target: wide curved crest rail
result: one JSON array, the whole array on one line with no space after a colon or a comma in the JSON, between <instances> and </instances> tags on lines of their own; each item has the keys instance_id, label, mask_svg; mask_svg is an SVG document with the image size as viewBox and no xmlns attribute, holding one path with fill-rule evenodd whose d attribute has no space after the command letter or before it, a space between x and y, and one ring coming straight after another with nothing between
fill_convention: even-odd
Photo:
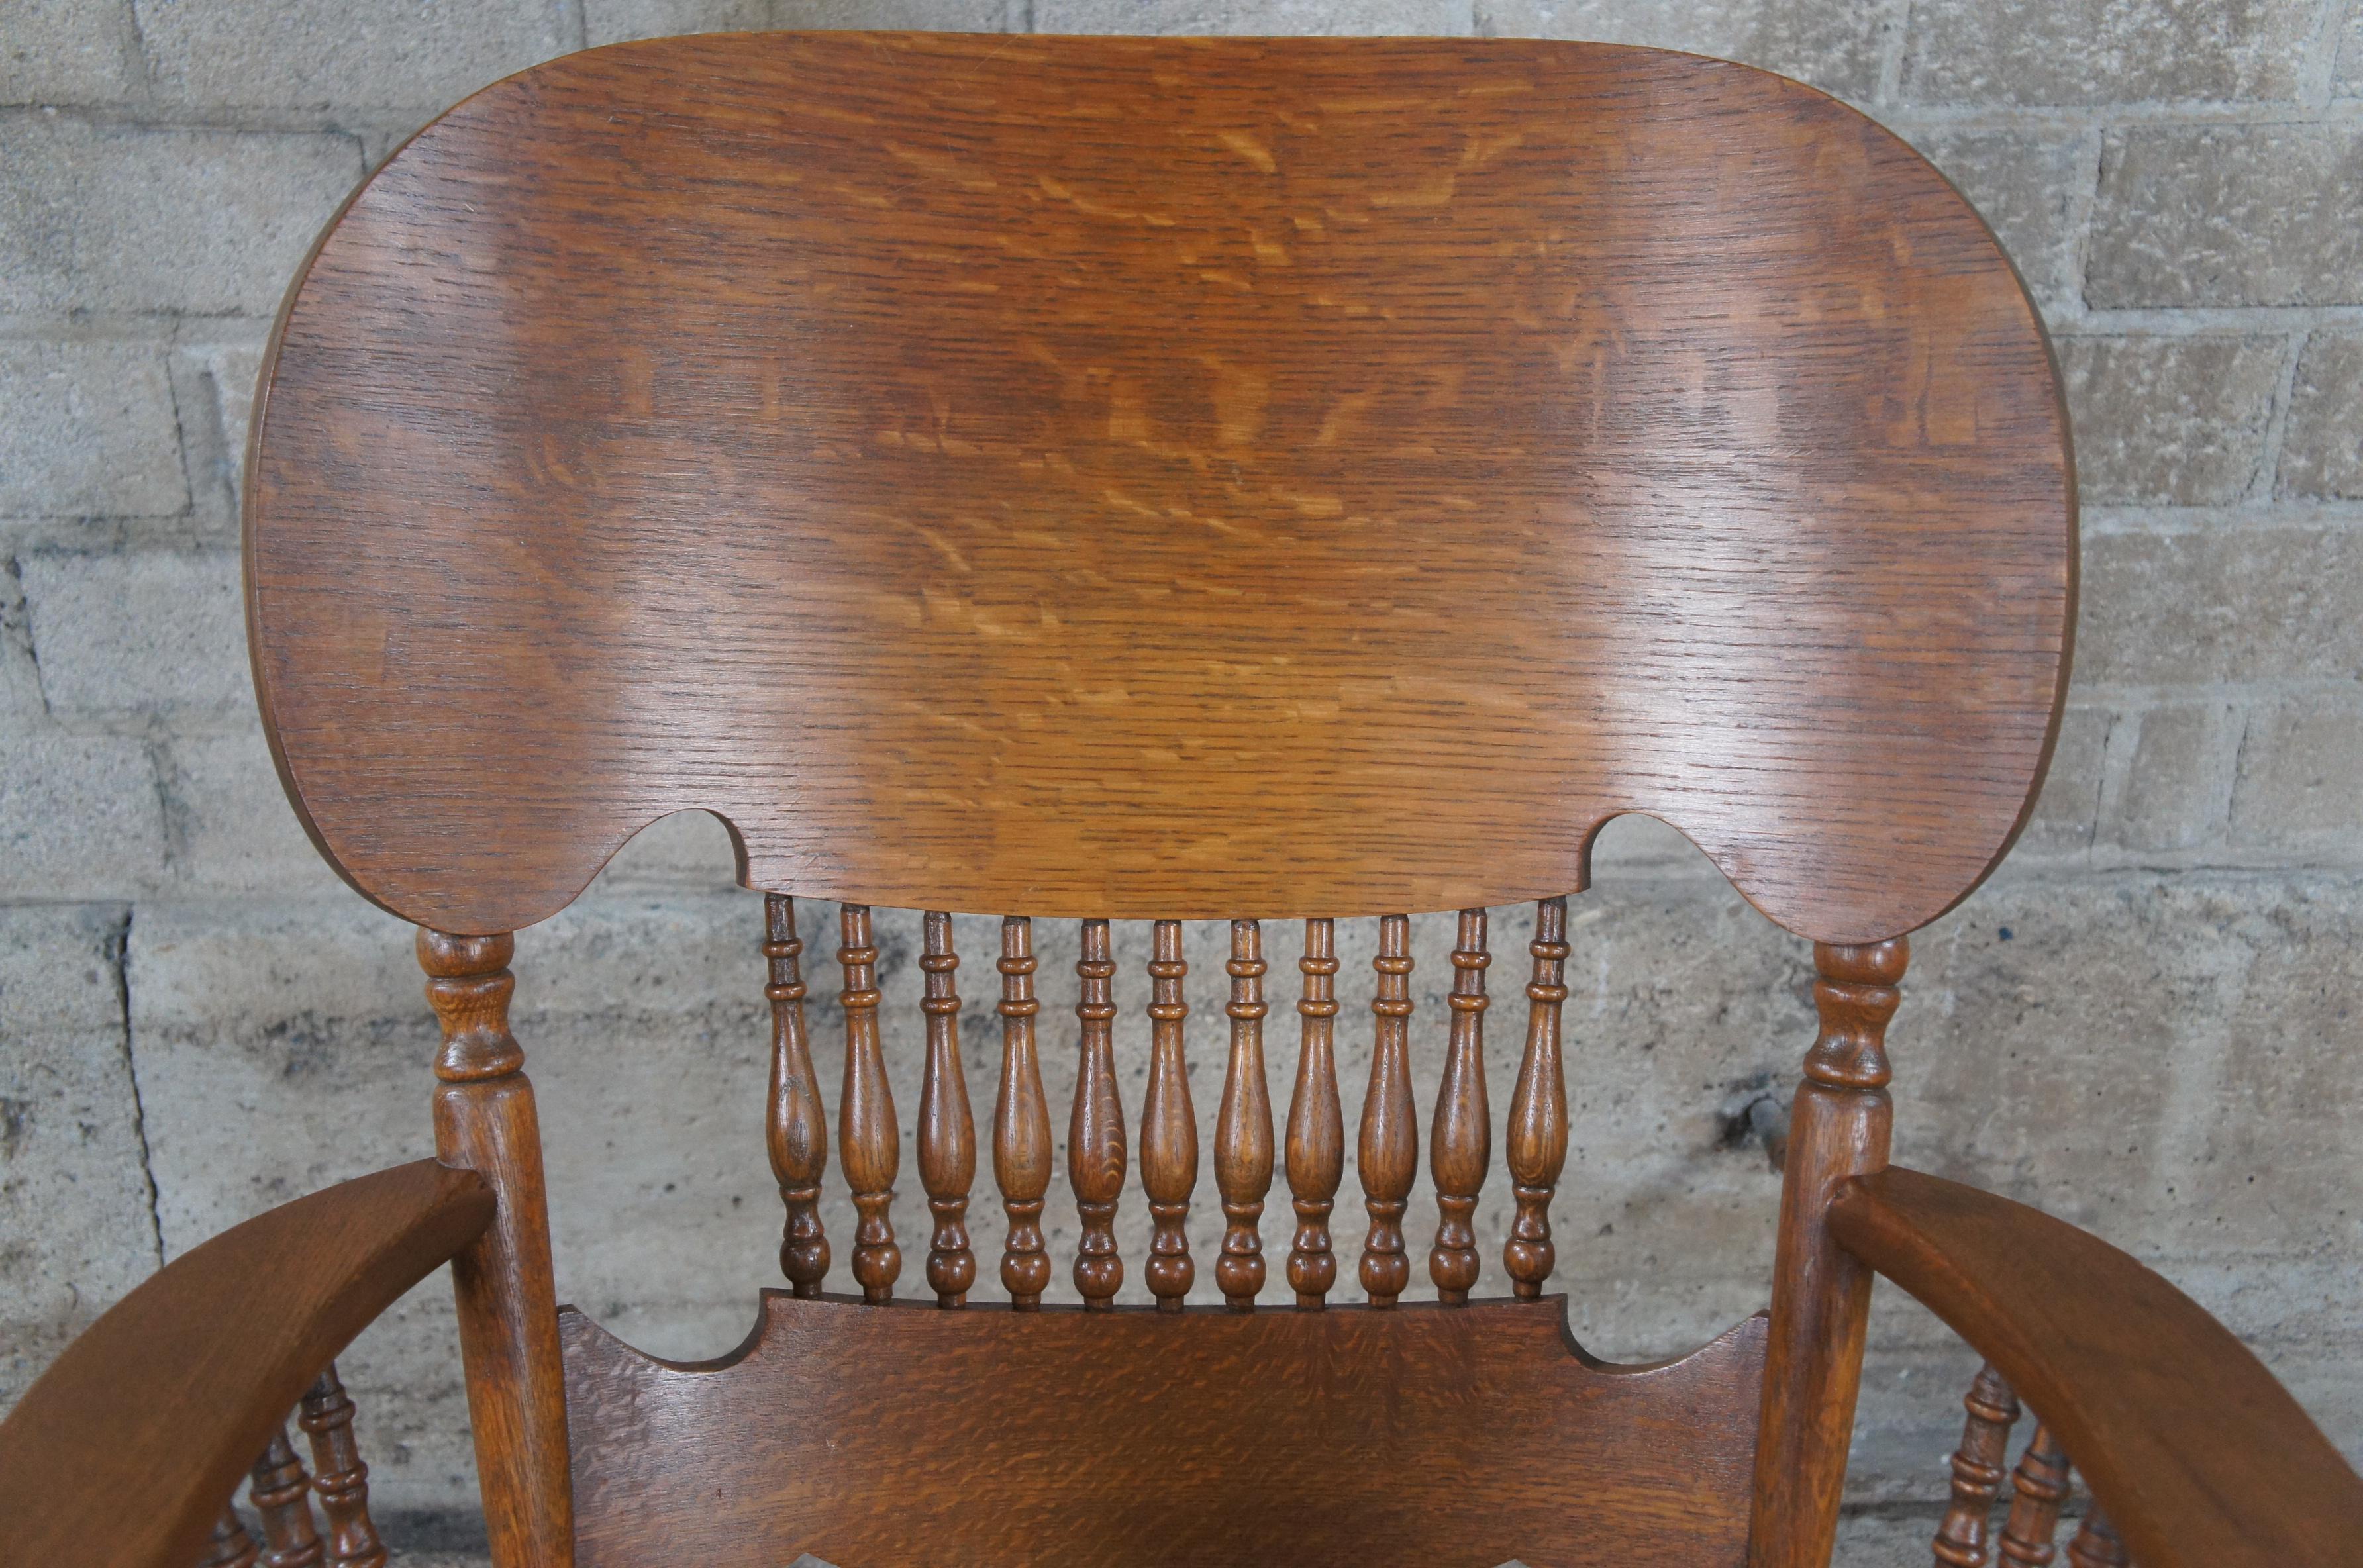
<instances>
[{"instance_id":1,"label":"wide curved crest rail","mask_svg":"<svg viewBox=\"0 0 2363 1568\"><path fill-rule=\"evenodd\" d=\"M856 904L1125 919L1329 918L1504 905L1581 889L1598 824L1630 811L1674 823L1776 921L1816 941L1877 941L1922 925L1973 888L2015 835L2054 735L2073 609L2073 494L2058 383L2035 311L1981 221L1916 152L1836 101L1760 71L1657 50L1502 40L993 39L847 34L679 38L569 56L487 89L426 129L361 189L309 261L275 332L245 496L249 602L258 690L288 790L325 853L363 894L416 922L460 934L511 931L555 913L647 822L706 808L732 824L749 887Z\"/></svg>"}]
</instances>

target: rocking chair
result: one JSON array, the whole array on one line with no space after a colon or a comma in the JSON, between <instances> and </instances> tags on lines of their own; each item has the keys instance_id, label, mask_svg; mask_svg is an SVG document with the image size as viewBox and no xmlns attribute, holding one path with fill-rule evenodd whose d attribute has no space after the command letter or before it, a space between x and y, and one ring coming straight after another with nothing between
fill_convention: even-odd
<instances>
[{"instance_id":1,"label":"rocking chair","mask_svg":"<svg viewBox=\"0 0 2363 1568\"><path fill-rule=\"evenodd\" d=\"M2162 1278L2097 1239L2014 1202L1890 1165L1886 1051L1912 933L1978 888L2025 822L2058 727L2076 602L2075 491L2058 380L2035 309L1979 215L1910 148L1840 103L1761 71L1646 49L1481 40L1160 40L771 34L629 43L566 57L487 88L423 131L362 186L319 241L284 304L254 420L244 527L254 682L287 794L323 855L358 892L410 922L444 1037L432 1107L438 1159L360 1178L267 1213L175 1261L73 1344L0 1428L0 1560L171 1568L262 1551L227 1499L249 1470L273 1564L383 1561L334 1355L405 1289L449 1261L491 1554L500 1568L758 1568L811 1551L846 1568L1250 1562L1822 1567L1836 1530L1874 1272L1924 1301L1981 1355L1938 1562L2048 1562L2072 1463L2090 1491L2074 1561L2171 1568L2363 1561L2363 1482L2247 1350ZM535 1099L506 1019L513 933L562 910L640 827L690 807L729 823L774 1021L769 1151L786 1208L783 1278L740 1353L698 1365L649 1358L555 1301ZM1769 920L1813 943L1820 1025L1793 1107L1768 1311L1667 1364L1606 1365L1568 1337L1550 1213L1570 1127L1560 1030L1569 922L1600 825L1630 812L1672 823ZM1007 1234L990 1301L965 1221L980 1142L961 1072L952 910L998 916L1002 1076L989 1140ZM1057 1151L1041 1078L1035 922L1080 922L1078 1083L1064 1154L1082 1222L1071 1309L1044 1302L1057 1267L1040 1222ZM918 1290L892 1220L900 1152L871 907L926 911L915 1144L932 1225ZM1226 1231L1202 1307L1187 1222L1200 1168L1181 922L1228 921L1228 1060L1210 1146ZM1516 1214L1497 1260L1471 1225L1495 1136L1483 1069L1491 906L1535 902L1522 1059L1502 1135ZM1368 1242L1349 1264L1329 1235L1348 1132L1337 1068L1338 921L1377 922L1374 1044L1357 1142ZM1414 1105L1409 911L1459 911L1438 1099ZM1154 921L1152 1048L1135 1143L1113 1046L1113 921ZM1304 922L1294 1083L1283 1115L1267 1084L1265 922ZM804 1012L815 902L842 966L843 1088L826 1106ZM1115 1221L1133 1154L1153 1224L1145 1308L1123 1307ZM1413 1205L1424 1112L1436 1216L1416 1300ZM858 1227L825 1233L830 1118ZM2021 1400L2036 1419L1999 1534L1992 1515ZM1264 1218L1276 1167L1286 1175L1293 1229Z\"/></svg>"}]
</instances>

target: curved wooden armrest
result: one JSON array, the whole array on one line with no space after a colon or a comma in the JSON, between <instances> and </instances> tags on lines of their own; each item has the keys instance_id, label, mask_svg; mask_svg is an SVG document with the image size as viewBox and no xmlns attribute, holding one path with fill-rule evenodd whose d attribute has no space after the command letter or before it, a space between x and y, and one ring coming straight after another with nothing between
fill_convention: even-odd
<instances>
[{"instance_id":1,"label":"curved wooden armrest","mask_svg":"<svg viewBox=\"0 0 2363 1568\"><path fill-rule=\"evenodd\" d=\"M2291 1397L2228 1331L2159 1275L2101 1240L2031 1208L1950 1181L1892 1166L1844 1184L1828 1216L1831 1233L1850 1253L1921 1300L1992 1363L2053 1431L2143 1568L2363 1563L2363 1483Z\"/></svg>"},{"instance_id":2,"label":"curved wooden armrest","mask_svg":"<svg viewBox=\"0 0 2363 1568\"><path fill-rule=\"evenodd\" d=\"M143 1283L77 1339L24 1396L0 1431L0 1565L75 1563L95 1568L190 1568L230 1493L316 1375L359 1331L410 1287L473 1241L494 1220L494 1195L479 1175L426 1160L362 1176L271 1210L204 1243Z\"/></svg>"}]
</instances>

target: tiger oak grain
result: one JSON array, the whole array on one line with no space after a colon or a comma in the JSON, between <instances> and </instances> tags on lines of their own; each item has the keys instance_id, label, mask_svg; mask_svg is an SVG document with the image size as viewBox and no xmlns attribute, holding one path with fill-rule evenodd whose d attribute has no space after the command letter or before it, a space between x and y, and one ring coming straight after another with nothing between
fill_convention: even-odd
<instances>
[{"instance_id":1,"label":"tiger oak grain","mask_svg":"<svg viewBox=\"0 0 2363 1568\"><path fill-rule=\"evenodd\" d=\"M2073 612L2073 491L2057 381L2037 317L1983 223L1915 151L1836 101L1748 67L1623 47L1508 40L1174 39L761 34L636 42L556 60L485 90L431 126L371 179L311 259L276 330L252 444L246 560L256 682L284 779L321 848L363 894L436 930L490 934L551 915L649 820L700 806L731 823L750 887L850 903L1082 918L1339 917L1502 905L1581 888L1592 834L1616 812L1655 812L1687 834L1774 920L1817 941L1877 941L1925 924L1977 884L2024 819L2055 731Z\"/></svg>"}]
</instances>

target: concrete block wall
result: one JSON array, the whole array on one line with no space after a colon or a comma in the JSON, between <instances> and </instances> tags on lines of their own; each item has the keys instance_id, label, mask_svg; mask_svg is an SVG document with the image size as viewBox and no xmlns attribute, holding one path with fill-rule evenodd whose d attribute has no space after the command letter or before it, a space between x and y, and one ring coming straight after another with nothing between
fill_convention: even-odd
<instances>
[{"instance_id":1,"label":"concrete block wall","mask_svg":"<svg viewBox=\"0 0 2363 1568\"><path fill-rule=\"evenodd\" d=\"M17 0L0 13L0 1403L14 1397L75 1331L163 1260L272 1202L427 1151L428 1020L403 929L349 893L316 860L281 798L250 705L235 572L239 462L267 320L308 241L361 175L449 102L540 58L616 39L714 28L894 26L1004 31L1405 32L1597 38L1719 53L1797 75L1863 107L1927 152L1992 221L2046 311L2070 384L2085 511L2083 618L2069 714L2036 823L1996 880L1922 938L1895 1038L1899 1158L2041 1204L2150 1259L2246 1336L2353 1456L2363 1457L2363 0ZM737 1342L775 1267L777 1205L763 1161L758 902L735 889L719 824L691 815L645 833L574 911L520 939L518 1015L549 1130L561 1292L660 1354L714 1354ZM1573 1150L1557 1218L1577 1332L1603 1354L1649 1357L1692 1345L1763 1302L1777 1179L1731 1126L1756 1095L1785 1092L1812 1029L1803 949L1750 911L1681 840L1637 821L1611 827L1597 889L1574 906ZM382 1501L417 1541L467 1537L471 1480L447 1290L425 1285L347 1358ZM1921 1528L1970 1365L1941 1327L1883 1294L1858 1439L1852 1547L1865 1561ZM968 1072L982 1125L996 1074L986 926L962 922ZM1219 931L1193 928L1193 1054L1204 1124L1220 1084ZM882 919L903 1114L915 1102L915 920ZM1069 1090L1071 933L1045 932L1050 1092ZM1419 922L1423 1094L1437 1070L1449 922ZM1127 1104L1145 1072L1145 929L1122 932ZM1502 911L1496 973L1513 995L1528 915ZM1496 1106L1506 1105L1518 1030L1504 1011L1492 1050ZM1347 935L1348 1008L1368 999L1368 930ZM1124 1209L1135 1295L1147 1220L1136 1185ZM1496 1247L1507 1198L1499 1169L1480 1220ZM982 1190L975 1235L989 1260L1001 1227ZM923 1237L925 1209L906 1179L898 1226ZM1293 1045L1281 1030L1272 1077L1283 1104ZM1198 1211L1202 1258L1216 1236L1210 1179ZM1353 1029L1342 1067L1358 1087L1368 1034ZM1072 1206L1053 1205L1054 1248L1072 1246ZM1275 931L1275 975L1288 976L1295 934Z\"/></svg>"}]
</instances>

